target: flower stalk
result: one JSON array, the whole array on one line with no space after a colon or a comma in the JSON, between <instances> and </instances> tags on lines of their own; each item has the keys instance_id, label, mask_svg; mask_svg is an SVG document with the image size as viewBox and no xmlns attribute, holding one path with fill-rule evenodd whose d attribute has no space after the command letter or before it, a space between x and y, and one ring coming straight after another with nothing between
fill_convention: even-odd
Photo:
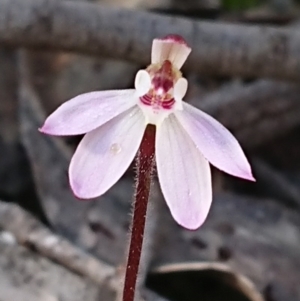
<instances>
[{"instance_id":1,"label":"flower stalk","mask_svg":"<svg viewBox=\"0 0 300 301\"><path fill-rule=\"evenodd\" d=\"M148 125L145 131L140 147L137 158L137 176L134 206L131 235L128 258L125 279L123 295L123 301L134 301L135 290L141 255L143 242L147 208L150 192L151 180L154 166L155 144L155 126L151 125Z\"/></svg>"}]
</instances>

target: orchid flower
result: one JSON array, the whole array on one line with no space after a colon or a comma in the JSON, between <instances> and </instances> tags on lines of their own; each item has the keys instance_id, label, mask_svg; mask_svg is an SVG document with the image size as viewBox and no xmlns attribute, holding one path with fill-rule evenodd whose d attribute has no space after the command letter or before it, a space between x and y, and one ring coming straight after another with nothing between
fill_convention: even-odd
<instances>
[{"instance_id":1,"label":"orchid flower","mask_svg":"<svg viewBox=\"0 0 300 301\"><path fill-rule=\"evenodd\" d=\"M209 162L219 169L231 175L250 180L254 180L250 166L238 142L228 130L212 117L183 101L188 85L187 80L182 76L180 69L192 50L181 37L176 35L170 35L162 39L154 39L152 47L151 65L144 70L138 71L135 80L135 89L103 91L92 92L80 95L64 103L53 113L48 117L40 131L52 135L73 135L86 134L83 138L71 160L69 171L70 184L74 193L78 198L87 199L102 195L116 183L126 171L133 160L138 150L147 124L156 125L155 155L158 177L162 192L173 217L181 225L189 229L196 229L203 223L208 214L212 199L212 186Z\"/></svg>"}]
</instances>

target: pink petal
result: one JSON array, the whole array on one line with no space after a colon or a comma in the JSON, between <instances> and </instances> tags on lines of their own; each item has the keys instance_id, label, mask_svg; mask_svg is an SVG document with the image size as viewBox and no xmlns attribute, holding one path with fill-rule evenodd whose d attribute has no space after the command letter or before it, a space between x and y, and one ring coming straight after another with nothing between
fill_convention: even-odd
<instances>
[{"instance_id":1,"label":"pink petal","mask_svg":"<svg viewBox=\"0 0 300 301\"><path fill-rule=\"evenodd\" d=\"M171 61L172 64L178 69L180 69L186 60L191 51L191 49L186 43L183 38L177 35L170 35L162 39L154 39L152 46L152 52L151 63L154 64L158 63L160 64L167 60Z\"/></svg>"},{"instance_id":2,"label":"pink petal","mask_svg":"<svg viewBox=\"0 0 300 301\"><path fill-rule=\"evenodd\" d=\"M78 147L71 161L69 169L70 185L75 195L84 199L93 198L103 194L117 182L125 172L133 160L141 142L146 125L144 115L136 105L134 108L130 109L104 124L100 127L85 135Z\"/></svg>"},{"instance_id":3,"label":"pink petal","mask_svg":"<svg viewBox=\"0 0 300 301\"><path fill-rule=\"evenodd\" d=\"M252 174L250 165L241 147L238 142L228 130L216 120L207 114L186 103L183 103L183 111L179 111L175 113L178 119L183 127L192 139L197 147L208 161L216 167L225 172L234 176L254 181L255 180Z\"/></svg>"},{"instance_id":4,"label":"pink petal","mask_svg":"<svg viewBox=\"0 0 300 301\"><path fill-rule=\"evenodd\" d=\"M47 134L60 136L84 134L104 124L121 113L127 110L135 105L137 101L137 97L135 95L135 90L131 89L126 90L112 90L108 91L92 92L80 95L68 101L63 104L47 118L40 131Z\"/></svg>"},{"instance_id":5,"label":"pink petal","mask_svg":"<svg viewBox=\"0 0 300 301\"><path fill-rule=\"evenodd\" d=\"M210 169L208 162L197 149L174 115L172 114L163 122L161 126L157 128L156 145L156 152L157 170L162 192L170 209L172 215L179 224L189 229L196 229L201 226L207 216L212 200L212 189Z\"/></svg>"}]
</instances>

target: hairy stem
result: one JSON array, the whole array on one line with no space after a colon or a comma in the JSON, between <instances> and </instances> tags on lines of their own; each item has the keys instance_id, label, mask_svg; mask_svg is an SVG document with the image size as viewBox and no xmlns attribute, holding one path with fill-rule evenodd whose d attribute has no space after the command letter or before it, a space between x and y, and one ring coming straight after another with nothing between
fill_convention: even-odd
<instances>
[{"instance_id":1,"label":"hairy stem","mask_svg":"<svg viewBox=\"0 0 300 301\"><path fill-rule=\"evenodd\" d=\"M151 178L154 164L155 142L155 127L149 124L145 132L140 148L137 159L137 183L136 187L133 217L131 237L129 251L125 280L123 296L123 301L134 301L135 290L141 254L144 235L147 207L150 192Z\"/></svg>"}]
</instances>

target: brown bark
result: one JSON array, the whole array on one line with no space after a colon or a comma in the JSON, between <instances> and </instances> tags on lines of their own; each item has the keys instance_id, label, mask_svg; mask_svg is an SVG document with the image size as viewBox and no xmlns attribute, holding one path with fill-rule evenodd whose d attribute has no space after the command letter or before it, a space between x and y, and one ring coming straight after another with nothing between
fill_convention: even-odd
<instances>
[{"instance_id":1,"label":"brown bark","mask_svg":"<svg viewBox=\"0 0 300 301\"><path fill-rule=\"evenodd\" d=\"M146 12L112 8L90 3L77 3L70 1L27 0L0 0L0 43L18 47L26 47L67 50L129 60L145 65L150 63L150 47L153 38L163 36L170 33L176 33L184 36L194 50L185 67L200 73L250 77L266 77L293 80L300 80L300 31L296 29L278 28L264 26L249 26L193 21L184 18L170 17Z\"/></svg>"}]
</instances>

